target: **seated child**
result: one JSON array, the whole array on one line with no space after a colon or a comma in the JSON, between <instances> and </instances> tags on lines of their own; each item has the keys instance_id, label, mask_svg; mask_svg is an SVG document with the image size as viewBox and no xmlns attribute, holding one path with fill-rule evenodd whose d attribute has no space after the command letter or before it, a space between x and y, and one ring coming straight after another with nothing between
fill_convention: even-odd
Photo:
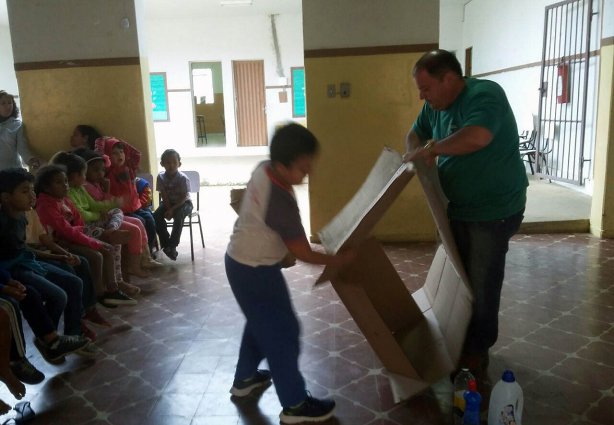
<instances>
[{"instance_id":1,"label":"seated child","mask_svg":"<svg viewBox=\"0 0 614 425\"><path fill-rule=\"evenodd\" d=\"M20 399L25 395L26 391L25 387L13 373L10 367L10 350L12 339L11 319L8 313L0 306L0 381L4 383L15 398ZM10 407L0 399L0 415L7 413L10 409Z\"/></svg>"},{"instance_id":2,"label":"seated child","mask_svg":"<svg viewBox=\"0 0 614 425\"><path fill-rule=\"evenodd\" d=\"M109 180L109 193L113 196L123 199L122 209L125 214L131 216L138 218L142 221L146 231L148 239L148 248L143 258L143 262L145 266L155 267L161 263L152 263L153 258L151 254L155 246L156 236L156 226L151 210L142 207L136 188L135 182L136 174L140 161L141 156L140 152L128 144L116 138L104 136L95 141L96 152L109 156L110 163L106 171L106 175Z\"/></svg>"},{"instance_id":3,"label":"seated child","mask_svg":"<svg viewBox=\"0 0 614 425\"><path fill-rule=\"evenodd\" d=\"M64 327L66 335L73 335L81 339L81 315L82 303L81 299L83 283L77 276L51 264L43 262L37 260L33 250L26 246L26 232L27 220L24 213L31 209L34 199L34 195L32 187L33 176L22 168L0 170L0 238L3 242L0 246L0 267L10 273L14 279L20 281L36 290L44 298L46 308L54 328L57 329L60 318L64 313Z\"/></svg>"},{"instance_id":4,"label":"seated child","mask_svg":"<svg viewBox=\"0 0 614 425\"><path fill-rule=\"evenodd\" d=\"M185 218L192 212L193 206L190 197L190 179L183 173L179 169L181 162L179 153L172 149L167 149L162 154L160 164L164 167L165 171L160 172L157 178L156 187L161 196L160 206L154 211L154 216L156 223L156 228L162 250L171 260L175 261L178 255L176 248L179 243ZM169 236L166 220L173 220L172 232Z\"/></svg>"},{"instance_id":5,"label":"seated child","mask_svg":"<svg viewBox=\"0 0 614 425\"><path fill-rule=\"evenodd\" d=\"M116 240L117 244L114 244L116 268L119 264L120 269L116 271L116 276L120 289L131 296L140 293L140 288L124 281L121 271L121 244L130 244L131 240L136 241L137 255L128 255L126 258L130 264L128 268L132 274L138 274L142 277L149 277L140 267L140 247L141 233L139 228L124 222L124 214L117 206L117 201L95 201L83 186L86 180L86 161L81 157L72 153L58 152L52 159L52 163L64 166L66 170L69 187L68 195L80 214L87 226L106 229L101 239L109 241L117 234L122 234ZM120 230L123 224L125 230Z\"/></svg>"},{"instance_id":6,"label":"seated child","mask_svg":"<svg viewBox=\"0 0 614 425\"><path fill-rule=\"evenodd\" d=\"M100 301L104 305L135 305L136 301L120 290L118 276L121 276L121 266L115 262L116 249L110 244L94 237L102 237L104 229L86 226L81 216L71 200L67 197L68 191L67 179L64 166L51 164L40 169L36 177L35 190L38 195L36 210L41 222L52 236L63 241L70 251L80 254L87 258L92 268L94 279L98 279L96 286L97 291L102 292ZM103 272L106 281L104 286L101 281Z\"/></svg>"},{"instance_id":7,"label":"seated child","mask_svg":"<svg viewBox=\"0 0 614 425\"><path fill-rule=\"evenodd\" d=\"M153 196L152 189L149 182L144 178L136 176L135 183L137 191L141 204L141 208L144 208L152 210L153 204Z\"/></svg>"},{"instance_id":8,"label":"seated child","mask_svg":"<svg viewBox=\"0 0 614 425\"><path fill-rule=\"evenodd\" d=\"M10 343L6 345L10 349L9 356L9 368L18 380L26 384L35 385L41 382L45 379L45 375L33 366L26 357L26 349L21 312L17 301L8 294L12 291L20 295L20 283L12 279L9 273L2 269L0 272L0 313L4 312L7 316L10 326Z\"/></svg>"},{"instance_id":9,"label":"seated child","mask_svg":"<svg viewBox=\"0 0 614 425\"><path fill-rule=\"evenodd\" d=\"M100 133L93 126L80 124L76 126L70 139L70 144L73 149L76 150L80 148L94 149L94 143L97 138L101 137Z\"/></svg>"},{"instance_id":10,"label":"seated child","mask_svg":"<svg viewBox=\"0 0 614 425\"><path fill-rule=\"evenodd\" d=\"M148 277L150 274L143 268L149 268L160 264L150 259L147 254L148 250L148 243L147 234L143 224L139 218L123 215L123 220L119 229L129 231L131 236L128 245L127 273L140 277ZM109 159L91 150L82 150L77 154L86 161L86 168L85 181L82 185L94 202L115 202L121 205L121 199L113 197L108 193L109 185L108 179L105 178L105 161Z\"/></svg>"},{"instance_id":11,"label":"seated child","mask_svg":"<svg viewBox=\"0 0 614 425\"><path fill-rule=\"evenodd\" d=\"M3 275L6 280L4 285L0 285L0 304L6 312L7 303L15 313L22 313L35 335L34 343L44 359L51 364L57 365L63 363L66 355L74 353L91 357L87 349L90 345L90 341L83 336L77 336L59 335L50 315L46 303L36 289L13 279L6 270ZM11 352L11 370L23 383L34 384L41 383L45 376L30 364L25 357L25 348L20 349L19 345L23 345L24 337L20 314L16 314L18 330L14 335L16 353Z\"/></svg>"},{"instance_id":12,"label":"seated child","mask_svg":"<svg viewBox=\"0 0 614 425\"><path fill-rule=\"evenodd\" d=\"M82 303L84 308L84 312L82 318L82 333L93 341L97 338L95 332L88 327L88 323L98 327L107 328L113 327L100 313L96 307L97 299L96 287L91 272L88 260L83 256L72 254L64 248L57 244L53 238L47 232L45 228L40 222L38 215L34 209L26 213L28 224L26 231L26 242L31 248L36 249L40 258L76 275L83 281L83 288Z\"/></svg>"}]
</instances>

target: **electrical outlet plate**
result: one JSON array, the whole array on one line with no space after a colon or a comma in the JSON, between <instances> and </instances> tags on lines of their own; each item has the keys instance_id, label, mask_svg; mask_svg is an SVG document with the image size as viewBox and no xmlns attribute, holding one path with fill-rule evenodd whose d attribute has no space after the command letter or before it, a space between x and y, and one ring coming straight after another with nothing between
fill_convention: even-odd
<instances>
[{"instance_id":1,"label":"electrical outlet plate","mask_svg":"<svg viewBox=\"0 0 614 425\"><path fill-rule=\"evenodd\" d=\"M350 95L350 83L340 83L340 96L343 97L349 97Z\"/></svg>"}]
</instances>

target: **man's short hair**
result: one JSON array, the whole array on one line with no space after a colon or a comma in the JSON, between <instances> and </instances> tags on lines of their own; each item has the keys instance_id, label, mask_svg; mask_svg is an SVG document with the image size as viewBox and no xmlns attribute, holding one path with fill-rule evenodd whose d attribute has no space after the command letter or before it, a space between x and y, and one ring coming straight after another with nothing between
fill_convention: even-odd
<instances>
[{"instance_id":1,"label":"man's short hair","mask_svg":"<svg viewBox=\"0 0 614 425\"><path fill-rule=\"evenodd\" d=\"M455 55L451 52L441 49L437 49L424 54L413 67L412 75L415 76L419 70L425 70L430 75L435 78L441 80L447 72L453 72L462 78L463 74L461 66Z\"/></svg>"},{"instance_id":2,"label":"man's short hair","mask_svg":"<svg viewBox=\"0 0 614 425\"><path fill-rule=\"evenodd\" d=\"M18 186L24 182L34 182L34 176L23 168L19 167L9 168L0 170L0 193L12 193Z\"/></svg>"},{"instance_id":3,"label":"man's short hair","mask_svg":"<svg viewBox=\"0 0 614 425\"><path fill-rule=\"evenodd\" d=\"M287 167L299 157L307 155L315 155L319 149L319 145L315 136L305 127L295 123L291 123L283 126L276 131L272 139L270 146L270 157L271 161L280 163Z\"/></svg>"}]
</instances>

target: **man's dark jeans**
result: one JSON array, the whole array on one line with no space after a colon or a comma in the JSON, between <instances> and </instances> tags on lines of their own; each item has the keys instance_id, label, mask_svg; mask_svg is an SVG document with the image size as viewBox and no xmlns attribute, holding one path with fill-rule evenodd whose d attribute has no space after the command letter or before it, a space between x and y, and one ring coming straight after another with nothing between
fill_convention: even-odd
<instances>
[{"instance_id":1,"label":"man's dark jeans","mask_svg":"<svg viewBox=\"0 0 614 425\"><path fill-rule=\"evenodd\" d=\"M471 222L451 220L451 228L470 282L474 296L473 315L466 335L464 353L486 353L490 347L494 345L498 336L498 317L502 284L504 279L505 261L510 239L518 230L523 218L524 209L505 219L491 221Z\"/></svg>"}]
</instances>

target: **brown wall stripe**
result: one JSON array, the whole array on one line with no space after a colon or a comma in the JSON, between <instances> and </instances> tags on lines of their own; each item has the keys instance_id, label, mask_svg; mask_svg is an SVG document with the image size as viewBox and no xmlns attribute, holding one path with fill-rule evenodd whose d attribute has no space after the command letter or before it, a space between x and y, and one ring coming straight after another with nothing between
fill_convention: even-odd
<instances>
[{"instance_id":1,"label":"brown wall stripe","mask_svg":"<svg viewBox=\"0 0 614 425\"><path fill-rule=\"evenodd\" d=\"M51 69L71 68L88 67L122 66L127 65L140 65L141 62L139 57L127 57L125 58L86 59L72 60L44 61L42 62L31 62L15 63L14 66L15 71Z\"/></svg>"},{"instance_id":2,"label":"brown wall stripe","mask_svg":"<svg viewBox=\"0 0 614 425\"><path fill-rule=\"evenodd\" d=\"M437 42L432 44L397 45L385 46L359 47L351 48L318 49L305 50L305 58L333 57L344 56L382 55L383 54L410 53L426 52L438 48Z\"/></svg>"},{"instance_id":3,"label":"brown wall stripe","mask_svg":"<svg viewBox=\"0 0 614 425\"><path fill-rule=\"evenodd\" d=\"M605 46L613 45L614 43L614 37L609 37L601 39L601 45L602 47Z\"/></svg>"}]
</instances>

